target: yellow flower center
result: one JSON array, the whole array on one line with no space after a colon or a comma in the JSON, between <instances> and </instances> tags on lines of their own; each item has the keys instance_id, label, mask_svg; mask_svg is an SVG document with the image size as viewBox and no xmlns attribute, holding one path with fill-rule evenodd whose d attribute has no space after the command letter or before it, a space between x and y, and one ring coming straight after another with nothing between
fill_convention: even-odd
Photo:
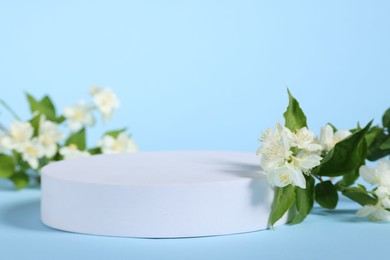
<instances>
[{"instance_id":1,"label":"yellow flower center","mask_svg":"<svg viewBox=\"0 0 390 260\"><path fill-rule=\"evenodd\" d=\"M84 112L81 110L77 110L74 112L73 119L76 121L81 121L84 117Z\"/></svg>"},{"instance_id":2,"label":"yellow flower center","mask_svg":"<svg viewBox=\"0 0 390 260\"><path fill-rule=\"evenodd\" d=\"M72 143L73 144L69 144L68 147L73 150L78 150L78 149L77 145Z\"/></svg>"},{"instance_id":3,"label":"yellow flower center","mask_svg":"<svg viewBox=\"0 0 390 260\"><path fill-rule=\"evenodd\" d=\"M29 154L34 157L37 157L38 155L38 150L31 146L27 146L25 149L25 152Z\"/></svg>"},{"instance_id":4,"label":"yellow flower center","mask_svg":"<svg viewBox=\"0 0 390 260\"><path fill-rule=\"evenodd\" d=\"M290 176L286 175L280 175L279 179L281 183L286 184L286 185L291 183L291 181Z\"/></svg>"},{"instance_id":5,"label":"yellow flower center","mask_svg":"<svg viewBox=\"0 0 390 260\"><path fill-rule=\"evenodd\" d=\"M25 135L24 131L17 131L17 132L13 134L15 135L13 135L15 140L18 142L24 141L25 139Z\"/></svg>"},{"instance_id":6,"label":"yellow flower center","mask_svg":"<svg viewBox=\"0 0 390 260\"><path fill-rule=\"evenodd\" d=\"M115 141L115 142L113 146L113 150L118 151L122 151L122 143L119 141Z\"/></svg>"}]
</instances>

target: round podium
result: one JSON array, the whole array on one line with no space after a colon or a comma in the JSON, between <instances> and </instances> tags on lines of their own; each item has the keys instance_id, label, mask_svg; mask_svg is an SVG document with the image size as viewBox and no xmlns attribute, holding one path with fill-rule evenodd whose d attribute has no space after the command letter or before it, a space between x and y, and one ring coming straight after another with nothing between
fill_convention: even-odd
<instances>
[{"instance_id":1,"label":"round podium","mask_svg":"<svg viewBox=\"0 0 390 260\"><path fill-rule=\"evenodd\" d=\"M184 151L182 152L145 152L110 155L100 155L57 162L44 167L42 171L41 220L44 224L57 229L74 232L99 235L133 237L160 238L206 236L239 233L267 229L274 193L260 169L257 156L252 153L205 151ZM276 224L283 224L288 220L286 215Z\"/></svg>"}]
</instances>

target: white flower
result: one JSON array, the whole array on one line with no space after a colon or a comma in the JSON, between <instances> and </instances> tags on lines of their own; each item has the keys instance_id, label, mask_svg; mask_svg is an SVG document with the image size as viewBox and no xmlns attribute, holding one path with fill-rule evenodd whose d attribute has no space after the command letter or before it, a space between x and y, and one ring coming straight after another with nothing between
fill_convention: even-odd
<instances>
[{"instance_id":1,"label":"white flower","mask_svg":"<svg viewBox=\"0 0 390 260\"><path fill-rule=\"evenodd\" d=\"M6 136L4 132L0 130L0 153L3 153L7 151L8 150L5 144L4 143L5 138L6 140Z\"/></svg>"},{"instance_id":2,"label":"white flower","mask_svg":"<svg viewBox=\"0 0 390 260\"><path fill-rule=\"evenodd\" d=\"M320 151L322 150L322 146L321 145L317 143L316 137L314 133L307 129L307 127L303 127L297 131L296 132L293 136L292 146L295 146L301 149L303 149L310 152Z\"/></svg>"},{"instance_id":3,"label":"white flower","mask_svg":"<svg viewBox=\"0 0 390 260\"><path fill-rule=\"evenodd\" d=\"M360 167L359 172L360 176L369 183L375 185L379 186L373 191L378 200L377 205L367 205L365 206L357 212L357 216L368 216L369 220L376 221L390 221L390 159L380 159L375 168L372 168L364 165Z\"/></svg>"},{"instance_id":4,"label":"white flower","mask_svg":"<svg viewBox=\"0 0 390 260\"><path fill-rule=\"evenodd\" d=\"M90 89L89 94L92 96L96 95L97 93L101 91L101 88L98 86L92 86Z\"/></svg>"},{"instance_id":5,"label":"white flower","mask_svg":"<svg viewBox=\"0 0 390 260\"><path fill-rule=\"evenodd\" d=\"M322 159L322 157L316 154L312 153L302 152L301 150L296 156L292 156L291 158L291 162L290 164L296 169L306 174L308 174L310 170L319 165Z\"/></svg>"},{"instance_id":6,"label":"white flower","mask_svg":"<svg viewBox=\"0 0 390 260\"><path fill-rule=\"evenodd\" d=\"M63 140L64 139L64 135L60 130L58 124L55 123L47 120L42 116L40 120L39 129L39 134L38 138L41 144L44 146L45 150L45 155L48 159L52 157L56 154L57 150L57 143Z\"/></svg>"},{"instance_id":7,"label":"white flower","mask_svg":"<svg viewBox=\"0 0 390 260\"><path fill-rule=\"evenodd\" d=\"M268 129L263 135L260 141L262 141L263 145L259 147L257 153L260 154L260 163L262 168L267 171L276 167L283 165L285 160L289 158L292 154L291 147L292 134L290 130L278 123L275 127L274 132L272 132Z\"/></svg>"},{"instance_id":8,"label":"white flower","mask_svg":"<svg viewBox=\"0 0 390 260\"><path fill-rule=\"evenodd\" d=\"M363 217L368 216L368 219L372 221L390 221L390 211L389 211L384 208L379 204L377 205L365 205L364 207L357 211L356 215L359 217Z\"/></svg>"},{"instance_id":9,"label":"white flower","mask_svg":"<svg viewBox=\"0 0 390 260\"><path fill-rule=\"evenodd\" d=\"M329 151L339 142L343 140L347 137L351 135L351 132L347 130L339 130L335 132L334 132L332 127L328 124L321 128L320 143L321 147L322 146L325 151Z\"/></svg>"},{"instance_id":10,"label":"white flower","mask_svg":"<svg viewBox=\"0 0 390 260\"><path fill-rule=\"evenodd\" d=\"M290 184L306 189L306 181L303 174L308 175L311 169L319 165L322 157L318 156L320 155L301 152L294 156L290 156L290 162L286 161L283 166L274 168L270 170L268 174L268 179L270 183L274 186L282 187L286 186Z\"/></svg>"},{"instance_id":11,"label":"white flower","mask_svg":"<svg viewBox=\"0 0 390 260\"><path fill-rule=\"evenodd\" d=\"M123 132L117 136L117 138L111 137L113 136L106 135L99 141L98 146L101 147L103 153L106 154L118 153L127 152L133 152L137 151L137 147L130 137Z\"/></svg>"},{"instance_id":12,"label":"white flower","mask_svg":"<svg viewBox=\"0 0 390 260\"><path fill-rule=\"evenodd\" d=\"M65 160L70 159L71 159L82 157L86 157L91 155L86 151L84 151L78 150L77 146L73 144L72 144L61 148L60 147L59 153L63 156Z\"/></svg>"},{"instance_id":13,"label":"white flower","mask_svg":"<svg viewBox=\"0 0 390 260\"><path fill-rule=\"evenodd\" d=\"M291 184L306 189L306 180L304 174L308 175L313 168L319 165L322 159L318 154L322 148L316 141L315 135L305 127L297 130L294 134L287 128L278 123L275 127L274 133L269 130L265 132L260 140L263 143L260 147L257 152L260 157L260 165L267 175L269 183L273 186L284 187Z\"/></svg>"},{"instance_id":14,"label":"white flower","mask_svg":"<svg viewBox=\"0 0 390 260\"><path fill-rule=\"evenodd\" d=\"M262 168L266 173L269 181L271 185L279 187L284 187L290 184L306 189L306 182L304 174L308 175L312 169L320 164L322 157L317 154L316 153L320 147L315 143L315 136L306 128L298 129L297 134L293 134L288 128L284 127L278 123L273 133L269 130L262 136L261 140L264 144L258 149L258 153L260 156L260 164Z\"/></svg>"},{"instance_id":15,"label":"white flower","mask_svg":"<svg viewBox=\"0 0 390 260\"><path fill-rule=\"evenodd\" d=\"M79 101L75 106L70 107L66 107L64 110L64 117L68 120L68 124L71 131L75 132L86 126L92 126L95 122L93 115L94 106L90 104L88 104L83 101Z\"/></svg>"},{"instance_id":16,"label":"white flower","mask_svg":"<svg viewBox=\"0 0 390 260\"><path fill-rule=\"evenodd\" d=\"M368 166L364 165L360 167L359 172L360 176L367 182L371 184L377 184L381 186L390 187L390 160L385 158L380 160L379 160L375 168L372 168Z\"/></svg>"},{"instance_id":17,"label":"white flower","mask_svg":"<svg viewBox=\"0 0 390 260\"><path fill-rule=\"evenodd\" d=\"M379 186L374 192L375 194L378 198L378 200L385 208L390 209L390 187Z\"/></svg>"},{"instance_id":18,"label":"white flower","mask_svg":"<svg viewBox=\"0 0 390 260\"><path fill-rule=\"evenodd\" d=\"M273 169L268 172L267 176L269 181L271 185L279 187L284 187L290 184L300 187L304 189L306 188L306 181L304 176L301 171L298 170L286 162L285 163L285 164L279 167Z\"/></svg>"},{"instance_id":19,"label":"white flower","mask_svg":"<svg viewBox=\"0 0 390 260\"><path fill-rule=\"evenodd\" d=\"M100 88L95 86L96 87L92 87L90 92L93 98L95 103L99 110L102 114L104 119L111 119L114 111L114 109L118 108L120 104L115 93L109 88L101 89Z\"/></svg>"},{"instance_id":20,"label":"white flower","mask_svg":"<svg viewBox=\"0 0 390 260\"><path fill-rule=\"evenodd\" d=\"M34 132L33 128L29 122L13 121L10 125L9 129L9 133L8 136L3 137L2 144L8 149L13 149L19 152L21 152L30 140L32 137Z\"/></svg>"},{"instance_id":21,"label":"white flower","mask_svg":"<svg viewBox=\"0 0 390 260\"><path fill-rule=\"evenodd\" d=\"M44 156L44 148L37 138L34 138L24 144L20 151L22 155L22 159L28 163L33 169L37 169L39 165L39 161L38 160Z\"/></svg>"}]
</instances>

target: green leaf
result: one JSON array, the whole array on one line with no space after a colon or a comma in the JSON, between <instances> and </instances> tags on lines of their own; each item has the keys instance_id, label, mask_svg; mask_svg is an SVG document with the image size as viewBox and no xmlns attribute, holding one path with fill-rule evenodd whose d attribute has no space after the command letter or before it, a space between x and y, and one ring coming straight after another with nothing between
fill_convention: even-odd
<instances>
[{"instance_id":1,"label":"green leaf","mask_svg":"<svg viewBox=\"0 0 390 260\"><path fill-rule=\"evenodd\" d=\"M292 95L288 89L289 103L287 109L283 115L285 119L285 126L292 131L294 131L303 127L306 127L307 125L306 121L306 117L304 113L300 107L298 102Z\"/></svg>"},{"instance_id":2,"label":"green leaf","mask_svg":"<svg viewBox=\"0 0 390 260\"><path fill-rule=\"evenodd\" d=\"M359 177L359 170L361 165L363 165L365 164L366 156L362 156L360 166L356 168L355 170L347 174L344 174L342 179L341 180L337 182L336 187L340 186L345 187L352 186ZM367 151L367 143L365 142L361 143L363 144L362 150ZM367 155L367 152L366 153Z\"/></svg>"},{"instance_id":3,"label":"green leaf","mask_svg":"<svg viewBox=\"0 0 390 260\"><path fill-rule=\"evenodd\" d=\"M53 115L54 117L56 113L54 104L53 103L49 97L50 96L44 96L40 103L50 111L52 111Z\"/></svg>"},{"instance_id":4,"label":"green leaf","mask_svg":"<svg viewBox=\"0 0 390 260\"><path fill-rule=\"evenodd\" d=\"M385 150L390 149L390 136L388 136L386 140L381 144L379 148L383 150Z\"/></svg>"},{"instance_id":5,"label":"green leaf","mask_svg":"<svg viewBox=\"0 0 390 260\"><path fill-rule=\"evenodd\" d=\"M360 184L357 184L358 188L365 192L367 192L367 191L366 187Z\"/></svg>"},{"instance_id":6,"label":"green leaf","mask_svg":"<svg viewBox=\"0 0 390 260\"><path fill-rule=\"evenodd\" d=\"M371 161L375 161L389 154L390 154L390 149L382 149L382 147L385 148L386 144L382 146L386 141L388 137L386 134L384 129L377 126L373 127L368 131L366 135L366 139L368 147L367 159Z\"/></svg>"},{"instance_id":7,"label":"green leaf","mask_svg":"<svg viewBox=\"0 0 390 260\"><path fill-rule=\"evenodd\" d=\"M51 120L48 116L48 119L54 122L59 124L63 122L66 118L64 116L56 117L56 110L54 104L50 98L49 96L45 96L41 101L41 103L51 111L53 111L53 117Z\"/></svg>"},{"instance_id":8,"label":"green leaf","mask_svg":"<svg viewBox=\"0 0 390 260\"><path fill-rule=\"evenodd\" d=\"M296 205L297 213L293 219L292 218L291 224L296 224L302 222L311 211L313 207L314 201L314 178L311 176L305 176L306 178L306 189L303 189L297 186L295 187L296 201Z\"/></svg>"},{"instance_id":9,"label":"green leaf","mask_svg":"<svg viewBox=\"0 0 390 260\"><path fill-rule=\"evenodd\" d=\"M375 126L371 128L367 131L367 132L365 137L367 142L367 145L370 146L374 143L378 135L384 134L384 129L380 127L376 126Z\"/></svg>"},{"instance_id":10,"label":"green leaf","mask_svg":"<svg viewBox=\"0 0 390 260\"><path fill-rule=\"evenodd\" d=\"M336 187L334 186L332 182L328 180L328 181L321 182L316 185L315 190L315 199L319 205L325 208L329 209L333 209L337 206L338 200L338 195Z\"/></svg>"},{"instance_id":11,"label":"green leaf","mask_svg":"<svg viewBox=\"0 0 390 260\"><path fill-rule=\"evenodd\" d=\"M388 109L387 109L382 118L382 123L385 128L390 129L390 108Z\"/></svg>"},{"instance_id":12,"label":"green leaf","mask_svg":"<svg viewBox=\"0 0 390 260\"><path fill-rule=\"evenodd\" d=\"M41 114L38 114L29 121L32 126L34 130L33 137L38 136L39 132L39 126L40 122Z\"/></svg>"},{"instance_id":13,"label":"green leaf","mask_svg":"<svg viewBox=\"0 0 390 260\"><path fill-rule=\"evenodd\" d=\"M29 177L26 173L22 172L16 172L15 174L10 177L11 181L12 181L16 188L17 189L21 189L25 187L29 184Z\"/></svg>"},{"instance_id":14,"label":"green leaf","mask_svg":"<svg viewBox=\"0 0 390 260\"><path fill-rule=\"evenodd\" d=\"M62 115L56 119L55 122L59 124L65 121L67 119Z\"/></svg>"},{"instance_id":15,"label":"green leaf","mask_svg":"<svg viewBox=\"0 0 390 260\"><path fill-rule=\"evenodd\" d=\"M96 148L92 148L87 151L92 155L101 154L102 153L101 148L97 147Z\"/></svg>"},{"instance_id":16,"label":"green leaf","mask_svg":"<svg viewBox=\"0 0 390 260\"><path fill-rule=\"evenodd\" d=\"M40 103L31 95L27 93L26 92L26 96L28 100L30 107L30 109L32 113L38 110L40 106Z\"/></svg>"},{"instance_id":17,"label":"green leaf","mask_svg":"<svg viewBox=\"0 0 390 260\"><path fill-rule=\"evenodd\" d=\"M117 138L119 134L126 131L126 128L124 128L122 129L110 131L105 133L104 135L106 135L110 136L114 138Z\"/></svg>"},{"instance_id":18,"label":"green leaf","mask_svg":"<svg viewBox=\"0 0 390 260\"><path fill-rule=\"evenodd\" d=\"M63 122L66 119L63 117L56 118L56 111L54 105L49 96L44 96L42 100L40 101L36 100L33 96L27 93L26 94L30 107L31 113L37 112L46 116L46 120L47 119L54 122L59 123Z\"/></svg>"},{"instance_id":19,"label":"green leaf","mask_svg":"<svg viewBox=\"0 0 390 260\"><path fill-rule=\"evenodd\" d=\"M344 174L342 179L336 183L336 186L339 187L347 187L353 185L355 182L359 177L359 168L358 168L353 171L347 174Z\"/></svg>"},{"instance_id":20,"label":"green leaf","mask_svg":"<svg viewBox=\"0 0 390 260\"><path fill-rule=\"evenodd\" d=\"M0 154L0 178L8 178L13 175L15 167L14 161L13 157L10 156L5 154Z\"/></svg>"},{"instance_id":21,"label":"green leaf","mask_svg":"<svg viewBox=\"0 0 390 260\"><path fill-rule=\"evenodd\" d=\"M284 216L285 213L290 209L293 204L295 199L295 195L294 188L291 184L287 186L282 188L278 187L275 187L275 195L269 221L271 226L274 226L275 223Z\"/></svg>"},{"instance_id":22,"label":"green leaf","mask_svg":"<svg viewBox=\"0 0 390 260\"><path fill-rule=\"evenodd\" d=\"M339 176L352 173L358 168L362 165L362 160L366 157L367 151L367 147L365 143L365 134L368 130L371 124L371 121L362 129L354 133L345 139L335 145L335 146L325 157L322 161L319 167L316 169L315 173L320 176L328 176L332 177Z\"/></svg>"},{"instance_id":23,"label":"green leaf","mask_svg":"<svg viewBox=\"0 0 390 260\"><path fill-rule=\"evenodd\" d=\"M343 195L358 203L363 206L366 205L376 205L377 201L378 200L374 198L367 194L367 193L364 189L356 187L347 187L349 188L344 188L342 191Z\"/></svg>"},{"instance_id":24,"label":"green leaf","mask_svg":"<svg viewBox=\"0 0 390 260\"><path fill-rule=\"evenodd\" d=\"M336 184L337 187L347 187L353 185L355 182L359 177L359 168L356 168L355 170L349 173L343 175L343 178L339 181ZM364 165L364 161L363 161L361 165Z\"/></svg>"},{"instance_id":25,"label":"green leaf","mask_svg":"<svg viewBox=\"0 0 390 260\"><path fill-rule=\"evenodd\" d=\"M79 131L69 136L65 143L66 145L70 145L72 144L77 146L77 149L82 150L82 151L86 149L86 135L85 128L84 128Z\"/></svg>"}]
</instances>

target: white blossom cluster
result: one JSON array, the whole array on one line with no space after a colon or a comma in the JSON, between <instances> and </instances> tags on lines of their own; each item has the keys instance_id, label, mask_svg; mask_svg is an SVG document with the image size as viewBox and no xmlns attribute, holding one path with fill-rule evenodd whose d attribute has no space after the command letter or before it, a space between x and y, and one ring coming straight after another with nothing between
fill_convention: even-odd
<instances>
[{"instance_id":1,"label":"white blossom cluster","mask_svg":"<svg viewBox=\"0 0 390 260\"><path fill-rule=\"evenodd\" d=\"M69 129L74 132L79 130L84 127L93 126L95 123L95 119L93 113L96 108L98 109L102 116L104 121L112 118L115 109L119 107L120 103L115 93L109 88L102 88L95 86L90 89L90 93L94 103L88 103L83 100L79 101L76 105L67 107L64 110L64 116L67 120Z\"/></svg>"},{"instance_id":2,"label":"white blossom cluster","mask_svg":"<svg viewBox=\"0 0 390 260\"><path fill-rule=\"evenodd\" d=\"M66 138L63 127L56 123L47 119L44 115L41 115L39 124L38 133L34 136L34 129L32 125L29 121L22 121L16 120L12 122L7 129L0 129L0 153L15 152L20 154L23 161L25 161L32 169L36 169L42 166L40 160L46 158L49 162L58 152L65 159L74 158L91 155L87 150L81 150L74 144L64 146L64 141ZM115 93L109 88L92 87L90 93L93 99L93 103L88 103L84 101L80 101L75 105L64 108L63 115L66 123L71 134L80 130L83 128L95 125L94 111L98 110L102 116L103 120L111 119L115 110L120 104ZM124 131L115 138L108 135L103 136L96 146L101 149L102 153L110 153L133 152L137 150L137 147L130 137Z\"/></svg>"},{"instance_id":3,"label":"white blossom cluster","mask_svg":"<svg viewBox=\"0 0 390 260\"><path fill-rule=\"evenodd\" d=\"M390 159L380 159L378 163L374 169L370 167L365 165L361 166L359 172L361 177L367 182L373 185L377 185L373 192L377 199L378 200L376 205L366 205L361 209L357 213L358 216L363 217L368 216L369 220L374 221L390 221Z\"/></svg>"},{"instance_id":4,"label":"white blossom cluster","mask_svg":"<svg viewBox=\"0 0 390 260\"><path fill-rule=\"evenodd\" d=\"M305 189L306 185L305 175L309 175L312 169L320 164L322 159L321 154L329 151L334 147L336 143L342 140L351 134L348 130L342 130L334 132L333 128L327 124L321 130L321 135L319 140L313 132L304 127L294 132L278 123L273 132L268 129L259 140L263 143L259 148L257 153L260 158L260 164L263 170L266 174L271 185L279 187L284 187L291 184L299 187Z\"/></svg>"},{"instance_id":5,"label":"white blossom cluster","mask_svg":"<svg viewBox=\"0 0 390 260\"><path fill-rule=\"evenodd\" d=\"M56 123L49 121L43 116L40 119L40 123L39 132L37 137L33 137L34 130L30 122L14 121L10 124L8 131L0 134L0 150L6 151L9 150L13 150L21 154L24 161L25 161L34 169L38 168L39 164L38 160L44 157L51 158L57 153L57 144L63 140L65 136Z\"/></svg>"}]
</instances>

